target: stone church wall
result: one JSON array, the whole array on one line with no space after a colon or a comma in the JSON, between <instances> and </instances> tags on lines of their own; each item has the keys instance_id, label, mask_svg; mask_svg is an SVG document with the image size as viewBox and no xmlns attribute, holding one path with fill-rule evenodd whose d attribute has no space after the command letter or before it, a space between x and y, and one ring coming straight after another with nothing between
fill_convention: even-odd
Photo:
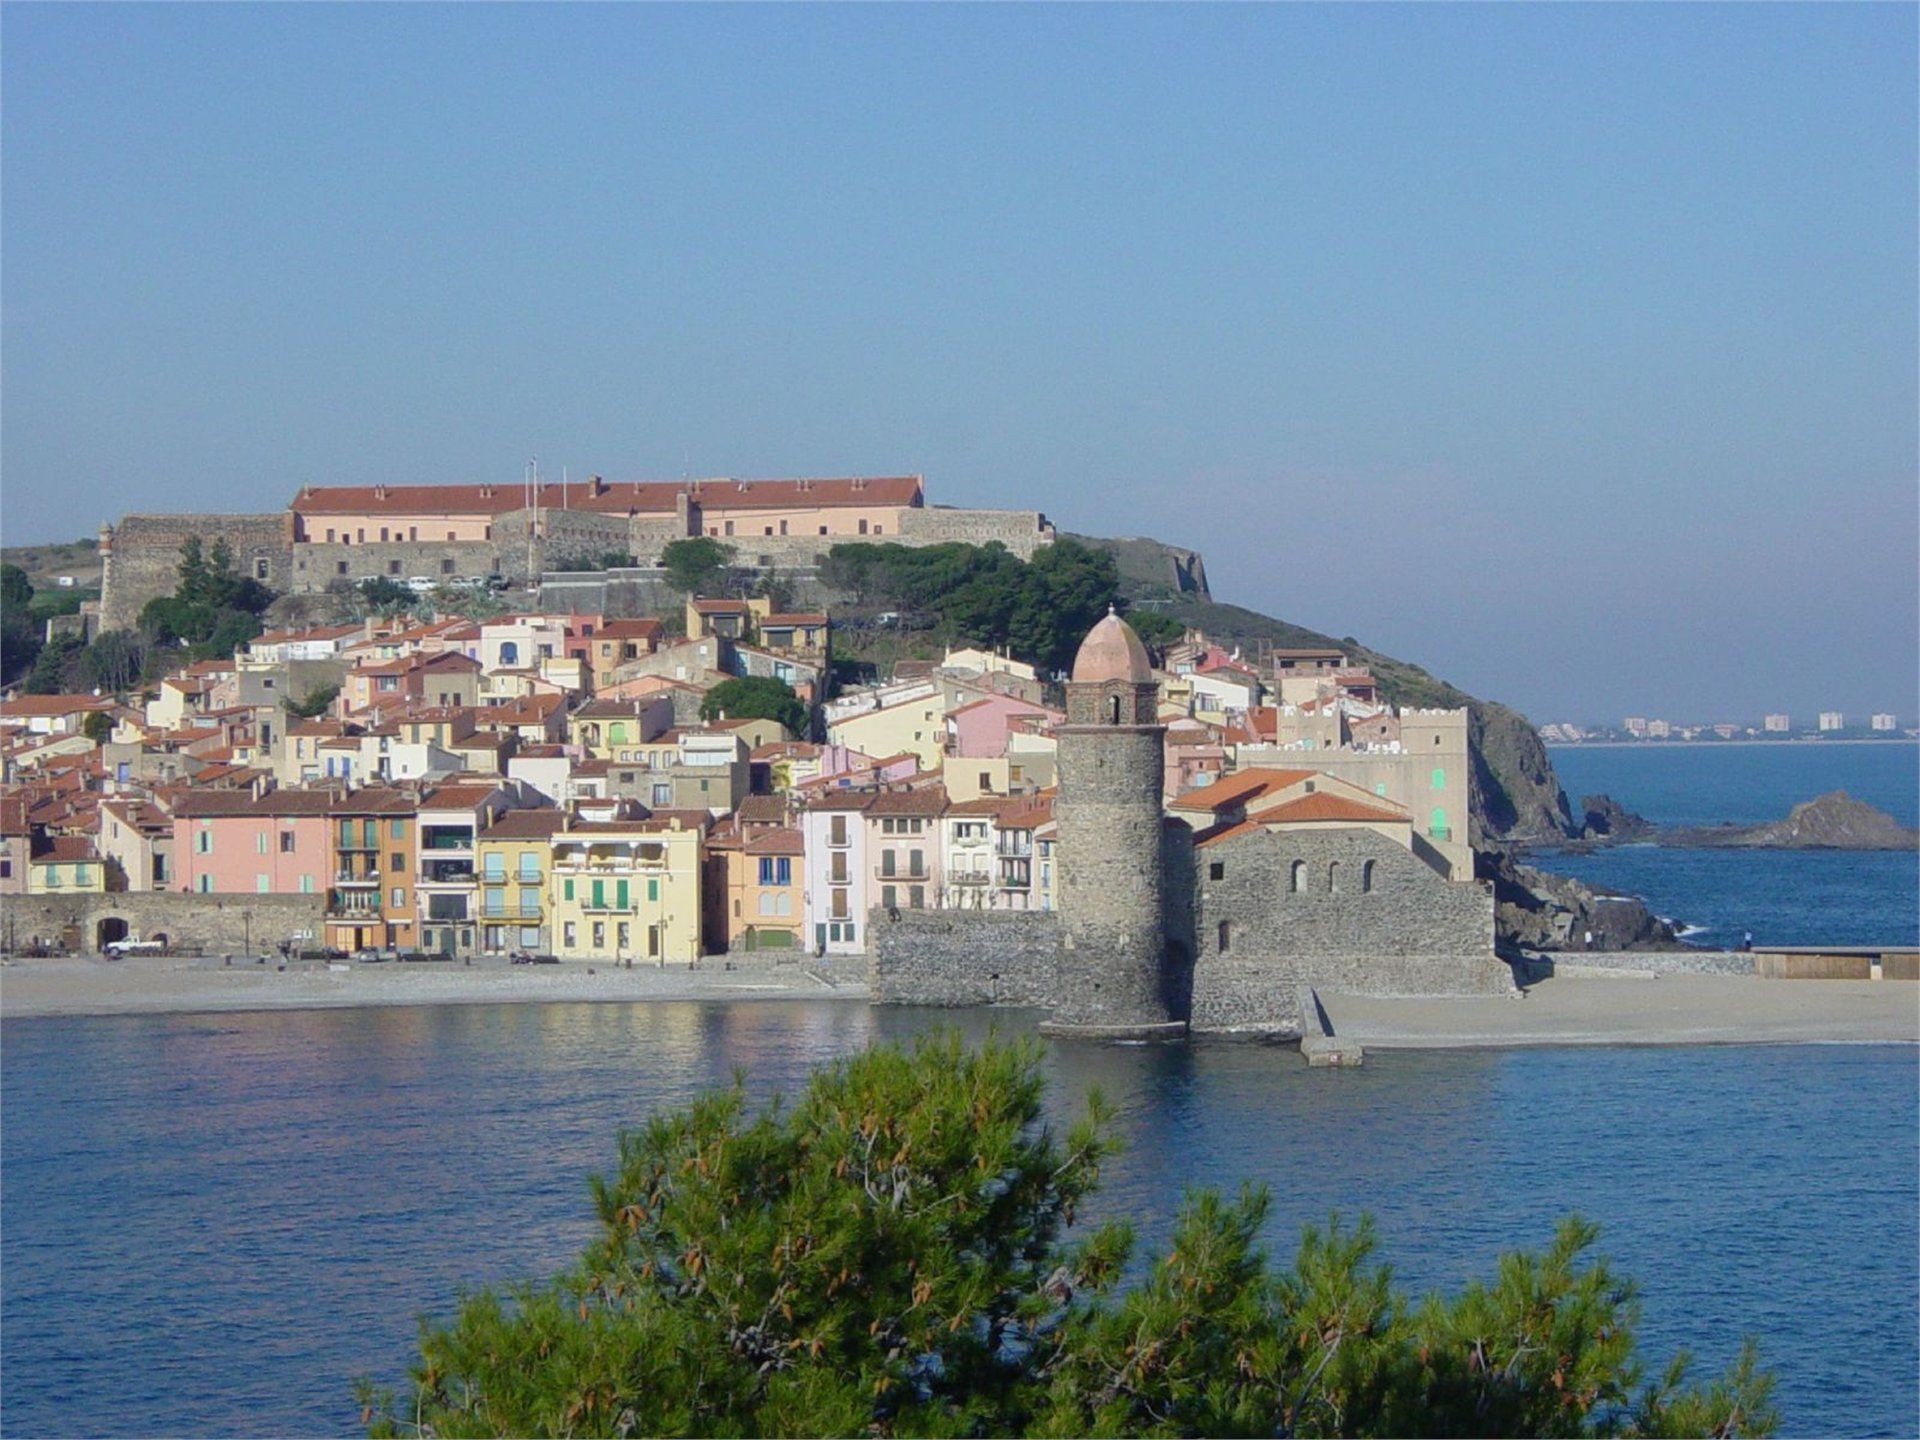
<instances>
[{"instance_id":1,"label":"stone church wall","mask_svg":"<svg viewBox=\"0 0 1920 1440\"><path fill-rule=\"evenodd\" d=\"M1493 898L1488 886L1446 881L1403 847L1375 833L1355 828L1323 833L1260 831L1196 849L1195 957L1191 1021L1196 1030L1262 1029L1298 1033L1298 987L1381 995L1505 994L1513 985L1510 968L1493 954ZM1301 865L1299 891L1292 889L1294 864ZM1373 865L1370 889L1361 890L1369 861Z\"/></svg>"}]
</instances>

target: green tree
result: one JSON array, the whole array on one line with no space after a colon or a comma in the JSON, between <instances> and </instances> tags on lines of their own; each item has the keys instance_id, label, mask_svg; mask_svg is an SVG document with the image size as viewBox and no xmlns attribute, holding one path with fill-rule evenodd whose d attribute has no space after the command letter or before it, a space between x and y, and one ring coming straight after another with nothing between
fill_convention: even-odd
<instances>
[{"instance_id":1,"label":"green tree","mask_svg":"<svg viewBox=\"0 0 1920 1440\"><path fill-rule=\"evenodd\" d=\"M338 696L340 688L337 684L328 684L311 690L297 702L290 698L284 701L284 707L289 714L298 718L309 719L318 717L326 713Z\"/></svg>"},{"instance_id":2,"label":"green tree","mask_svg":"<svg viewBox=\"0 0 1920 1440\"><path fill-rule=\"evenodd\" d=\"M797 1102L750 1110L738 1083L621 1137L616 1173L592 1184L601 1230L576 1266L551 1283L465 1297L451 1323L424 1325L411 1391L399 1398L361 1388L374 1435L468 1435L1748 1435L1770 1431L1769 1382L1749 1354L1705 1390L1684 1385L1684 1358L1643 1387L1635 1363L1633 1289L1588 1255L1593 1228L1569 1220L1544 1255L1505 1256L1494 1283L1413 1304L1395 1290L1367 1225L1306 1230L1291 1270L1275 1271L1259 1246L1268 1199L1251 1187L1230 1201L1203 1189L1185 1199L1167 1246L1123 1289L1134 1242L1128 1226L1111 1221L1066 1240L1111 1148L1109 1113L1097 1093L1063 1136L1044 1122L1037 1041L967 1047L951 1034L871 1051L818 1070Z\"/></svg>"},{"instance_id":3,"label":"green tree","mask_svg":"<svg viewBox=\"0 0 1920 1440\"><path fill-rule=\"evenodd\" d=\"M27 608L8 605L0 606L0 683L9 684L32 669L43 646L43 628Z\"/></svg>"},{"instance_id":4,"label":"green tree","mask_svg":"<svg viewBox=\"0 0 1920 1440\"><path fill-rule=\"evenodd\" d=\"M112 717L104 711L90 711L82 721L81 732L84 737L96 745L101 745L107 742L111 735L115 723Z\"/></svg>"},{"instance_id":5,"label":"green tree","mask_svg":"<svg viewBox=\"0 0 1920 1440\"><path fill-rule=\"evenodd\" d=\"M704 720L761 718L775 720L795 735L804 735L807 728L807 710L790 685L775 677L749 676L730 679L717 684L702 697L699 713Z\"/></svg>"},{"instance_id":6,"label":"green tree","mask_svg":"<svg viewBox=\"0 0 1920 1440\"><path fill-rule=\"evenodd\" d=\"M384 576L362 580L356 588L361 598L371 611L389 611L412 607L416 598L412 590L405 585Z\"/></svg>"},{"instance_id":7,"label":"green tree","mask_svg":"<svg viewBox=\"0 0 1920 1440\"><path fill-rule=\"evenodd\" d=\"M63 694L78 693L87 688L85 645L77 639L64 637L45 644L38 652L24 686L27 693L44 694Z\"/></svg>"},{"instance_id":8,"label":"green tree","mask_svg":"<svg viewBox=\"0 0 1920 1440\"><path fill-rule=\"evenodd\" d=\"M27 573L19 566L8 563L0 565L0 606L9 611L17 608L24 609L31 603L35 592Z\"/></svg>"},{"instance_id":9,"label":"green tree","mask_svg":"<svg viewBox=\"0 0 1920 1440\"><path fill-rule=\"evenodd\" d=\"M115 630L100 633L87 648L86 660L91 682L89 687L115 692L126 691L141 677L147 661L149 646L137 631Z\"/></svg>"},{"instance_id":10,"label":"green tree","mask_svg":"<svg viewBox=\"0 0 1920 1440\"><path fill-rule=\"evenodd\" d=\"M690 595L710 594L724 584L735 553L734 548L708 536L674 540L663 547L662 558L668 581L675 589Z\"/></svg>"},{"instance_id":11,"label":"green tree","mask_svg":"<svg viewBox=\"0 0 1920 1440\"><path fill-rule=\"evenodd\" d=\"M1186 628L1183 623L1162 611L1148 610L1129 610L1124 617L1146 645L1154 647L1163 647L1177 643L1184 637Z\"/></svg>"}]
</instances>

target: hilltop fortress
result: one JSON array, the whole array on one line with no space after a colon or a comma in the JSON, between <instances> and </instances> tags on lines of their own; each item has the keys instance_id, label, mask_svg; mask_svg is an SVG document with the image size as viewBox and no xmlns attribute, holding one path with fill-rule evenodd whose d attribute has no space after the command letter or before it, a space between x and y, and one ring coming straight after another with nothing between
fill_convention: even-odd
<instances>
[{"instance_id":1,"label":"hilltop fortress","mask_svg":"<svg viewBox=\"0 0 1920 1440\"><path fill-rule=\"evenodd\" d=\"M373 578L500 578L533 583L552 565L616 551L653 566L669 541L705 536L733 545L742 565L799 569L816 565L834 544L865 539L911 545L999 542L1024 559L1054 539L1054 528L1039 511L980 510L930 506L920 476L764 480L706 479L677 482L610 482L596 476L579 483L436 485L305 486L281 514L134 514L101 528L102 587L100 629L130 628L148 600L173 592L181 544L189 536L226 539L238 570L285 594L321 594Z\"/></svg>"}]
</instances>

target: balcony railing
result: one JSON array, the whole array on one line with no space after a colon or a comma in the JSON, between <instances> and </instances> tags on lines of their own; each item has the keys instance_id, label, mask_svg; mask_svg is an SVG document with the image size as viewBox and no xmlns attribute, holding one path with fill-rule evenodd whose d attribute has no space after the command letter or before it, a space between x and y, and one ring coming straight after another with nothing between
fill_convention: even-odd
<instances>
[{"instance_id":1,"label":"balcony railing","mask_svg":"<svg viewBox=\"0 0 1920 1440\"><path fill-rule=\"evenodd\" d=\"M378 872L341 871L336 876L336 883L345 886L379 886L382 878Z\"/></svg>"},{"instance_id":2,"label":"balcony railing","mask_svg":"<svg viewBox=\"0 0 1920 1440\"><path fill-rule=\"evenodd\" d=\"M476 879L470 862L445 861L429 863L422 868L421 883L434 884L470 884Z\"/></svg>"}]
</instances>

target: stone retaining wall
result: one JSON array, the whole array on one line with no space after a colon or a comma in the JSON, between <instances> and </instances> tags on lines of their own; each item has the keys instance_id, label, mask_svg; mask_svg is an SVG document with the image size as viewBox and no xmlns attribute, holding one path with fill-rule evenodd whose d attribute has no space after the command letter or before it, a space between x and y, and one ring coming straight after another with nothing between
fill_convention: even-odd
<instances>
[{"instance_id":1,"label":"stone retaining wall","mask_svg":"<svg viewBox=\"0 0 1920 1440\"><path fill-rule=\"evenodd\" d=\"M0 945L17 954L37 947L79 953L98 953L101 922L123 921L126 939L145 940L164 937L173 950L202 950L209 953L267 952L301 931L311 932L311 943L318 943L323 931L324 896L240 895L203 895L180 892L127 892L90 895L7 896L0 921Z\"/></svg>"},{"instance_id":2,"label":"stone retaining wall","mask_svg":"<svg viewBox=\"0 0 1920 1440\"><path fill-rule=\"evenodd\" d=\"M894 920L885 909L874 909L869 916L869 990L874 1003L962 1006L997 1004L1044 1007L1053 1005L1054 970L1058 944L1058 921L1052 912L940 911L900 911Z\"/></svg>"}]
</instances>

